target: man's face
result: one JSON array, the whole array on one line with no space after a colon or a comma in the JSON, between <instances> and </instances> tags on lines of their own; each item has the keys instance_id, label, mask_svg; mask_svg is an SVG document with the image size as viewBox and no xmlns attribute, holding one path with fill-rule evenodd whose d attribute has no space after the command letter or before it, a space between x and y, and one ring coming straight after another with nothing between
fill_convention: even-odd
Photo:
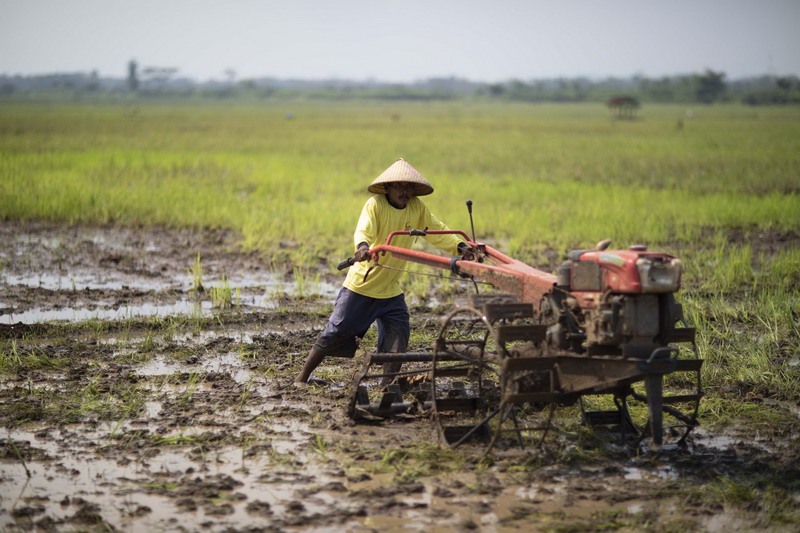
<instances>
[{"instance_id":1,"label":"man's face","mask_svg":"<svg viewBox=\"0 0 800 533\"><path fill-rule=\"evenodd\" d=\"M392 204L400 208L405 208L412 195L413 197L414 184L407 182L394 182L386 185L387 195Z\"/></svg>"}]
</instances>

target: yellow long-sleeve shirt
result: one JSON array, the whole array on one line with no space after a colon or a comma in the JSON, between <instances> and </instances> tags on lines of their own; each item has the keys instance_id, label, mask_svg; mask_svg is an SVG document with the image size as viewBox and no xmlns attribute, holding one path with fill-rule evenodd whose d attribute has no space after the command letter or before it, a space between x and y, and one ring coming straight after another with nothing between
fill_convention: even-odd
<instances>
[{"instance_id":1,"label":"yellow long-sleeve shirt","mask_svg":"<svg viewBox=\"0 0 800 533\"><path fill-rule=\"evenodd\" d=\"M368 199L363 208L354 235L354 245L356 249L360 243L365 242L372 248L384 243L390 232L415 229L444 230L449 229L429 209L424 202L417 197L412 197L404 209L398 209L392 206L384 195L375 195ZM343 285L351 291L366 296L379 299L395 297L403 292L399 282L404 272L379 267L372 270L364 283L364 276L371 264L369 260L352 265ZM458 254L457 246L464 240L455 235L430 235L422 238L453 256ZM388 254L380 258L380 264L396 268L404 268L405 261ZM391 244L400 247L411 248L414 237L402 235L394 237Z\"/></svg>"}]
</instances>

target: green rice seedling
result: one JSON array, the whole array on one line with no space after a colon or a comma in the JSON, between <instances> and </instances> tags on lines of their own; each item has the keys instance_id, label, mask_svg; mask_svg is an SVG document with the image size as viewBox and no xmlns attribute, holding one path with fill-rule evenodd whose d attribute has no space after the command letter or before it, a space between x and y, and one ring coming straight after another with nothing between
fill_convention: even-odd
<instances>
[{"instance_id":1,"label":"green rice seedling","mask_svg":"<svg viewBox=\"0 0 800 533\"><path fill-rule=\"evenodd\" d=\"M760 476L751 476L747 478L742 478L722 476L707 483L700 487L689 487L663 490L664 494L669 496L680 495L684 501L707 505L723 505L727 508L757 511L764 517L765 526L769 524L789 524L795 522L800 516L800 506L793 496L792 492L783 487L776 486L775 481L768 481Z\"/></svg>"},{"instance_id":2,"label":"green rice seedling","mask_svg":"<svg viewBox=\"0 0 800 533\"><path fill-rule=\"evenodd\" d=\"M706 361L703 370L704 381L711 387L729 387L734 382L745 391L753 391L786 398L797 398L797 385L800 381L800 369L793 361L800 345L800 335L794 311L800 304L800 292L792 282L800 269L794 260L798 257L796 249L784 250L773 256L762 254L753 257L749 246L733 246L717 239L717 248L709 252L701 250L686 256L690 285L681 297L688 322L698 329L697 343L700 354Z\"/></svg>"},{"instance_id":3,"label":"green rice seedling","mask_svg":"<svg viewBox=\"0 0 800 533\"><path fill-rule=\"evenodd\" d=\"M141 344L141 348L142 352L147 353L151 353L155 351L158 347L158 343L156 339L156 336L152 330L148 330L145 335L145 337Z\"/></svg>"},{"instance_id":4,"label":"green rice seedling","mask_svg":"<svg viewBox=\"0 0 800 533\"><path fill-rule=\"evenodd\" d=\"M270 466L289 466L294 467L298 466L296 461L291 454L283 453L271 447L266 450L267 460L267 464Z\"/></svg>"},{"instance_id":5,"label":"green rice seedling","mask_svg":"<svg viewBox=\"0 0 800 533\"><path fill-rule=\"evenodd\" d=\"M707 286L726 292L751 285L754 280L752 265L753 260L750 245L736 246L729 246L724 236L718 235L714 243L713 258L708 273L712 274L706 278Z\"/></svg>"},{"instance_id":6,"label":"green rice seedling","mask_svg":"<svg viewBox=\"0 0 800 533\"><path fill-rule=\"evenodd\" d=\"M2 351L0 351L0 371L5 373L15 370L22 366L23 360L18 348L16 339L11 339L10 345L3 347Z\"/></svg>"},{"instance_id":7,"label":"green rice seedling","mask_svg":"<svg viewBox=\"0 0 800 533\"><path fill-rule=\"evenodd\" d=\"M29 470L22 454L16 445L13 439L9 436L7 440L8 445L13 449L14 454L22 465L28 479L32 477L31 473Z\"/></svg>"},{"instance_id":8,"label":"green rice seedling","mask_svg":"<svg viewBox=\"0 0 800 533\"><path fill-rule=\"evenodd\" d=\"M398 449L385 449L380 452L380 461L377 463L378 471L385 471L383 472L397 470L399 465L408 460L408 452L405 450L397 448Z\"/></svg>"},{"instance_id":9,"label":"green rice seedling","mask_svg":"<svg viewBox=\"0 0 800 533\"><path fill-rule=\"evenodd\" d=\"M391 450L385 450L381 452L381 457L377 465L377 472L392 472L394 475L394 482L399 483L408 483L416 481L423 476L428 475L427 469L420 465L411 458L408 450L399 448Z\"/></svg>"},{"instance_id":10,"label":"green rice seedling","mask_svg":"<svg viewBox=\"0 0 800 533\"><path fill-rule=\"evenodd\" d=\"M123 415L119 418L113 427L109 435L109 438L114 438L122 425L130 416L141 409L143 404L143 400L141 396L137 396L134 398L129 398L128 404Z\"/></svg>"},{"instance_id":11,"label":"green rice seedling","mask_svg":"<svg viewBox=\"0 0 800 533\"><path fill-rule=\"evenodd\" d=\"M40 370L55 370L63 368L68 364L68 360L62 357L56 357L52 356L44 349L33 346L20 346L15 339L11 339L10 343L0 351L0 372L8 373L12 372Z\"/></svg>"},{"instance_id":12,"label":"green rice seedling","mask_svg":"<svg viewBox=\"0 0 800 533\"><path fill-rule=\"evenodd\" d=\"M800 248L783 248L778 253L770 259L762 256L761 263L760 280L761 284L769 287L780 288L785 288L796 293L800 292Z\"/></svg>"},{"instance_id":13,"label":"green rice seedling","mask_svg":"<svg viewBox=\"0 0 800 533\"><path fill-rule=\"evenodd\" d=\"M94 339L99 340L103 336L108 333L110 327L108 321L100 320L96 318L91 318L84 322L84 326L88 326L91 332Z\"/></svg>"},{"instance_id":14,"label":"green rice seedling","mask_svg":"<svg viewBox=\"0 0 800 533\"><path fill-rule=\"evenodd\" d=\"M326 440L322 435L316 434L311 440L312 449L321 456L326 457L331 447L331 443Z\"/></svg>"},{"instance_id":15,"label":"green rice seedling","mask_svg":"<svg viewBox=\"0 0 800 533\"><path fill-rule=\"evenodd\" d=\"M252 361L260 359L260 353L256 350L252 349L249 344L243 343L238 346L236 355L240 360L245 361Z\"/></svg>"},{"instance_id":16,"label":"green rice seedling","mask_svg":"<svg viewBox=\"0 0 800 533\"><path fill-rule=\"evenodd\" d=\"M200 252L198 252L196 259L194 263L187 271L190 277L192 284L192 289L196 292L201 293L206 292L202 282L203 278L203 268L202 266Z\"/></svg>"},{"instance_id":17,"label":"green rice seedling","mask_svg":"<svg viewBox=\"0 0 800 533\"><path fill-rule=\"evenodd\" d=\"M162 445L176 446L189 445L195 445L199 443L203 443L208 440L206 436L202 435L187 435L180 433L182 434L169 436L158 436L153 439L153 444L157 446Z\"/></svg>"},{"instance_id":18,"label":"green rice seedling","mask_svg":"<svg viewBox=\"0 0 800 533\"><path fill-rule=\"evenodd\" d=\"M242 410L250 397L252 392L253 381L252 377L245 385L244 389L240 395L236 403L236 411Z\"/></svg>"},{"instance_id":19,"label":"green rice seedling","mask_svg":"<svg viewBox=\"0 0 800 533\"><path fill-rule=\"evenodd\" d=\"M221 280L221 285L212 287L209 289L212 305L212 307L222 309L227 309L231 307L233 303L232 294L232 290L225 275L223 273Z\"/></svg>"},{"instance_id":20,"label":"green rice seedling","mask_svg":"<svg viewBox=\"0 0 800 533\"><path fill-rule=\"evenodd\" d=\"M295 267L293 270L293 275L295 283L295 296L300 299L306 299L319 294L320 276L318 272L312 273L308 267Z\"/></svg>"},{"instance_id":21,"label":"green rice seedling","mask_svg":"<svg viewBox=\"0 0 800 533\"><path fill-rule=\"evenodd\" d=\"M204 316L201 302L195 302L192 307L192 311L189 317L189 322L190 330L195 334L199 333L208 325L208 320L206 316Z\"/></svg>"},{"instance_id":22,"label":"green rice seedling","mask_svg":"<svg viewBox=\"0 0 800 533\"><path fill-rule=\"evenodd\" d=\"M281 374L281 373L276 365L263 365L258 368L257 372L264 377L268 379L273 380Z\"/></svg>"},{"instance_id":23,"label":"green rice seedling","mask_svg":"<svg viewBox=\"0 0 800 533\"><path fill-rule=\"evenodd\" d=\"M426 442L422 442L413 447L410 451L412 457L418 463L419 467L429 474L433 474L464 470L471 459L469 454L460 448L442 447L437 444Z\"/></svg>"},{"instance_id":24,"label":"green rice seedling","mask_svg":"<svg viewBox=\"0 0 800 533\"><path fill-rule=\"evenodd\" d=\"M165 318L163 322L161 323L160 332L161 339L165 342L170 342L180 329L185 319L179 315L172 315Z\"/></svg>"},{"instance_id":25,"label":"green rice seedling","mask_svg":"<svg viewBox=\"0 0 800 533\"><path fill-rule=\"evenodd\" d=\"M205 381L205 376L201 377L200 373L196 372L189 373L189 377L185 388L178 398L179 403L185 405L189 404L193 401L194 395L200 385Z\"/></svg>"}]
</instances>

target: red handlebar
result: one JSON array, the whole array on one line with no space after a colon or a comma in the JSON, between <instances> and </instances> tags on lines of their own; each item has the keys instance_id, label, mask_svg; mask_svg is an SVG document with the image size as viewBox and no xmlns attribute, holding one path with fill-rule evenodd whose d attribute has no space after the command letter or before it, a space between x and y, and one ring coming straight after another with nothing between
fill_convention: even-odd
<instances>
[{"instance_id":1,"label":"red handlebar","mask_svg":"<svg viewBox=\"0 0 800 533\"><path fill-rule=\"evenodd\" d=\"M463 236L465 242L471 242L468 236L463 231L457 230L424 230L425 235L433 235L450 234ZM419 233L420 230L411 230L409 231L395 231L390 233L387 238L385 245L390 245L392 240L394 236L399 235L422 235L423 233Z\"/></svg>"}]
</instances>

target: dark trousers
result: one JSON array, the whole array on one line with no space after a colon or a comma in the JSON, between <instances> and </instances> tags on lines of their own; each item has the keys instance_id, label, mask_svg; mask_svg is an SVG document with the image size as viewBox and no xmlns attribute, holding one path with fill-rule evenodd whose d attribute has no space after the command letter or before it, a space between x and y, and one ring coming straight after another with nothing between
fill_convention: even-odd
<instances>
[{"instance_id":1,"label":"dark trousers","mask_svg":"<svg viewBox=\"0 0 800 533\"><path fill-rule=\"evenodd\" d=\"M333 311L324 329L313 346L327 356L342 357L353 357L358 346L358 342L366 333L372 323L377 322L378 336L378 352L387 353L406 352L410 335L410 326L408 309L403 294L385 299L376 299L355 293L343 287L338 294Z\"/></svg>"}]
</instances>

